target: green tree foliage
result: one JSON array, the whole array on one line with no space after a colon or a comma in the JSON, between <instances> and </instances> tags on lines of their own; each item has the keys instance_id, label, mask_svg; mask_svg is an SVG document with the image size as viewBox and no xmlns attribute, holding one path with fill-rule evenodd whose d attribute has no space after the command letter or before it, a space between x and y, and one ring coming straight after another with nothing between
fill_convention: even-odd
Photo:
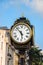
<instances>
[{"instance_id":1,"label":"green tree foliage","mask_svg":"<svg viewBox=\"0 0 43 65\"><path fill-rule=\"evenodd\" d=\"M32 46L29 52L29 56L32 64L34 63L36 65L41 65L41 60L42 56L40 52L41 50L42 49L38 49L38 48L34 46L33 48Z\"/></svg>"}]
</instances>

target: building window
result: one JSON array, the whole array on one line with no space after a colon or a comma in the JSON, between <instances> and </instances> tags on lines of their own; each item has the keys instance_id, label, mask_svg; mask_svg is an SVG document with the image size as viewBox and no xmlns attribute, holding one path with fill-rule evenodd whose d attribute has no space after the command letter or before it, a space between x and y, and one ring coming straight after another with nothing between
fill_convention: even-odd
<instances>
[{"instance_id":1,"label":"building window","mask_svg":"<svg viewBox=\"0 0 43 65\"><path fill-rule=\"evenodd\" d=\"M1 51L3 48L3 42L1 42Z\"/></svg>"},{"instance_id":2,"label":"building window","mask_svg":"<svg viewBox=\"0 0 43 65\"><path fill-rule=\"evenodd\" d=\"M1 65L2 65L2 56L1 58Z\"/></svg>"},{"instance_id":3,"label":"building window","mask_svg":"<svg viewBox=\"0 0 43 65\"><path fill-rule=\"evenodd\" d=\"M9 59L7 62L7 65L9 65Z\"/></svg>"},{"instance_id":4,"label":"building window","mask_svg":"<svg viewBox=\"0 0 43 65\"><path fill-rule=\"evenodd\" d=\"M6 52L8 55L8 43L6 43Z\"/></svg>"},{"instance_id":5,"label":"building window","mask_svg":"<svg viewBox=\"0 0 43 65\"><path fill-rule=\"evenodd\" d=\"M2 37L3 39L3 34Z\"/></svg>"},{"instance_id":6,"label":"building window","mask_svg":"<svg viewBox=\"0 0 43 65\"><path fill-rule=\"evenodd\" d=\"M7 31L5 36L8 37L10 36L10 33L8 32Z\"/></svg>"},{"instance_id":7,"label":"building window","mask_svg":"<svg viewBox=\"0 0 43 65\"><path fill-rule=\"evenodd\" d=\"M0 34L0 41L1 39L1 32Z\"/></svg>"},{"instance_id":8,"label":"building window","mask_svg":"<svg viewBox=\"0 0 43 65\"><path fill-rule=\"evenodd\" d=\"M0 34L1 36L1 32Z\"/></svg>"}]
</instances>

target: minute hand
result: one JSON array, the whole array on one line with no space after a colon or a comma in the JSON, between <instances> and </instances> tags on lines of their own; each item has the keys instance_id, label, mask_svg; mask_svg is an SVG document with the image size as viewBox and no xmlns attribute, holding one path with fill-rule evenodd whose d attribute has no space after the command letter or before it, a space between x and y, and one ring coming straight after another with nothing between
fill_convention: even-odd
<instances>
[{"instance_id":1,"label":"minute hand","mask_svg":"<svg viewBox=\"0 0 43 65\"><path fill-rule=\"evenodd\" d=\"M22 36L23 36L22 30L21 32L19 29L17 29L20 33Z\"/></svg>"}]
</instances>

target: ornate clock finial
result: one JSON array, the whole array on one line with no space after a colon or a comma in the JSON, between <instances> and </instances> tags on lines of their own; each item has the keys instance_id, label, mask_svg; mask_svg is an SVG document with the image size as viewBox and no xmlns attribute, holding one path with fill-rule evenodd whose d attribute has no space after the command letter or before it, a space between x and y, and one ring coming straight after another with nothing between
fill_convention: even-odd
<instances>
[{"instance_id":1,"label":"ornate clock finial","mask_svg":"<svg viewBox=\"0 0 43 65\"><path fill-rule=\"evenodd\" d=\"M24 13L22 13L21 16L24 17Z\"/></svg>"}]
</instances>

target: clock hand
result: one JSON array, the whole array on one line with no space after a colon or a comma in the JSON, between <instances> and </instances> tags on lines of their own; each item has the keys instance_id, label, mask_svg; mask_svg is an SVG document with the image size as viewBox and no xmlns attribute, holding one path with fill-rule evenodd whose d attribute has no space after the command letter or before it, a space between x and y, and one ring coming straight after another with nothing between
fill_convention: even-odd
<instances>
[{"instance_id":1,"label":"clock hand","mask_svg":"<svg viewBox=\"0 0 43 65\"><path fill-rule=\"evenodd\" d=\"M18 28L16 28L20 33L22 36L23 36L22 30L21 32Z\"/></svg>"},{"instance_id":2,"label":"clock hand","mask_svg":"<svg viewBox=\"0 0 43 65\"><path fill-rule=\"evenodd\" d=\"M20 30L21 36L23 36L22 30L21 32Z\"/></svg>"},{"instance_id":3,"label":"clock hand","mask_svg":"<svg viewBox=\"0 0 43 65\"><path fill-rule=\"evenodd\" d=\"M22 31L20 31L17 27L16 29L20 32L21 36L21 42L23 38L23 34Z\"/></svg>"},{"instance_id":4,"label":"clock hand","mask_svg":"<svg viewBox=\"0 0 43 65\"><path fill-rule=\"evenodd\" d=\"M21 36L21 42L23 38L23 34L22 31L20 31L17 27L16 29L20 32Z\"/></svg>"}]
</instances>

